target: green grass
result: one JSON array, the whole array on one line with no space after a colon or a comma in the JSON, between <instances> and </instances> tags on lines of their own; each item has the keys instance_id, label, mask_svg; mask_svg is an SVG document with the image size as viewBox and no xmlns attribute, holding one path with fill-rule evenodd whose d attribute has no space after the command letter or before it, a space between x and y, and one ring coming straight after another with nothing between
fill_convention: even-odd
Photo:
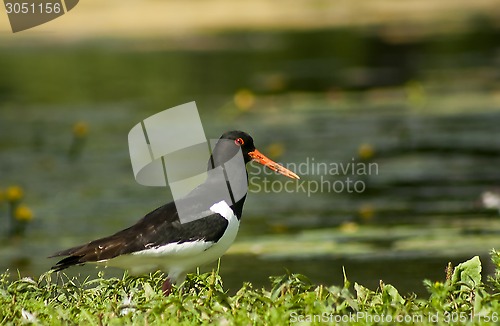
<instances>
[{"instance_id":1,"label":"green grass","mask_svg":"<svg viewBox=\"0 0 500 326\"><path fill-rule=\"evenodd\" d=\"M277 277L271 277L271 290L253 288L251 284L245 283L235 295L229 296L223 287L222 280L216 271L202 274L190 274L182 287L176 288L169 297L162 296L161 289L163 275L159 272L143 277L104 278L80 280L76 278L69 278L61 273L45 273L37 280L30 278L22 278L12 281L7 273L0 275L0 324L89 325L124 325L177 324L182 325L205 324L232 325L237 324L277 325L293 323L320 324L325 322L362 325L379 324L456 324L486 324L500 321L500 253L493 250L491 255L497 269L494 275L482 281L481 262L477 256L453 268L449 266L443 282L424 281L429 293L429 298L402 297L394 286L381 283L379 289L371 290L356 283L351 285L346 276L343 286L314 285L303 275L290 273Z\"/></svg>"}]
</instances>

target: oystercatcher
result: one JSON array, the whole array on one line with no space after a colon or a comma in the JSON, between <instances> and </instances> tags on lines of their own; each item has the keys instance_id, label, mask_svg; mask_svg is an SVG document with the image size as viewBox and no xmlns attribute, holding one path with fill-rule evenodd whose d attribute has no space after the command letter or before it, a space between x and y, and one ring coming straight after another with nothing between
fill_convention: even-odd
<instances>
[{"instance_id":1,"label":"oystercatcher","mask_svg":"<svg viewBox=\"0 0 500 326\"><path fill-rule=\"evenodd\" d=\"M213 150L208 165L208 176L205 182L201 184L180 200L190 205L193 217L190 222L182 223L176 205L177 201L168 203L147 214L135 224L110 236L104 237L85 244L58 252L49 257L67 256L51 268L56 272L74 265L82 265L87 262L127 269L133 274L139 274L159 270L167 272L168 276L163 284L162 289L165 295L170 294L173 283L178 284L183 282L188 271L200 266L215 261L225 253L234 240L238 231L243 206L246 196L246 192L238 199L233 202L214 197L214 187L221 182L219 178L212 178L209 171L222 168L241 149L244 161L239 168L244 175L246 187L248 176L244 165L251 161L255 161L277 172L294 179L299 179L298 175L269 159L256 149L251 136L241 131L229 131L222 135ZM224 184L228 181L223 179Z\"/></svg>"}]
</instances>

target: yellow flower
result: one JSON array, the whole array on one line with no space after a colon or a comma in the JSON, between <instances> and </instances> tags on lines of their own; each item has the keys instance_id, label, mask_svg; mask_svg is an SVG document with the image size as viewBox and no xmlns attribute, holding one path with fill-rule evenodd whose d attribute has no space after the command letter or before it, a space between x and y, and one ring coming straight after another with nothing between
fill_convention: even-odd
<instances>
[{"instance_id":1,"label":"yellow flower","mask_svg":"<svg viewBox=\"0 0 500 326\"><path fill-rule=\"evenodd\" d=\"M269 157L276 159L282 156L285 151L285 146L281 143L273 143L268 146L266 151Z\"/></svg>"},{"instance_id":2,"label":"yellow flower","mask_svg":"<svg viewBox=\"0 0 500 326\"><path fill-rule=\"evenodd\" d=\"M88 132L88 128L89 130L87 123L82 121L79 121L73 125L73 133L75 136L76 137L81 138L86 136Z\"/></svg>"},{"instance_id":3,"label":"yellow flower","mask_svg":"<svg viewBox=\"0 0 500 326\"><path fill-rule=\"evenodd\" d=\"M1 188L0 190L0 205L5 199L5 194L2 190Z\"/></svg>"},{"instance_id":4,"label":"yellow flower","mask_svg":"<svg viewBox=\"0 0 500 326\"><path fill-rule=\"evenodd\" d=\"M273 233L287 233L288 231L288 229L287 225L278 223L279 224L273 224L271 227Z\"/></svg>"},{"instance_id":5,"label":"yellow flower","mask_svg":"<svg viewBox=\"0 0 500 326\"><path fill-rule=\"evenodd\" d=\"M22 199L23 195L23 191L21 187L17 186L11 186L7 188L5 194L5 198L10 202L16 202Z\"/></svg>"},{"instance_id":6,"label":"yellow flower","mask_svg":"<svg viewBox=\"0 0 500 326\"><path fill-rule=\"evenodd\" d=\"M340 231L343 233L355 233L357 232L359 228L357 224L354 222L343 222L339 227Z\"/></svg>"},{"instance_id":7,"label":"yellow flower","mask_svg":"<svg viewBox=\"0 0 500 326\"><path fill-rule=\"evenodd\" d=\"M234 96L234 102L235 104L240 110L245 111L249 109L254 105L255 101L255 95L250 90L246 89L239 89Z\"/></svg>"},{"instance_id":8,"label":"yellow flower","mask_svg":"<svg viewBox=\"0 0 500 326\"><path fill-rule=\"evenodd\" d=\"M372 145L365 143L366 144L361 144L358 149L358 154L361 159L366 160L370 159L374 156L375 152L375 151Z\"/></svg>"},{"instance_id":9,"label":"yellow flower","mask_svg":"<svg viewBox=\"0 0 500 326\"><path fill-rule=\"evenodd\" d=\"M15 209L14 213L14 217L19 221L29 222L30 221L33 219L33 213L31 209L25 205L20 205Z\"/></svg>"},{"instance_id":10,"label":"yellow flower","mask_svg":"<svg viewBox=\"0 0 500 326\"><path fill-rule=\"evenodd\" d=\"M363 221L367 221L372 220L375 214L375 208L370 204L364 204L360 206L358 212L359 215Z\"/></svg>"}]
</instances>

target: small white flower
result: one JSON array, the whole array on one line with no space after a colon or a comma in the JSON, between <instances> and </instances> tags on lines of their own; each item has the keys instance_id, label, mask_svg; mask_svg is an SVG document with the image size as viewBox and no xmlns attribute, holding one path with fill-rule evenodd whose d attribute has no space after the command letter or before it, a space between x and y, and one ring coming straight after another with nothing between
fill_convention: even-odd
<instances>
[{"instance_id":1,"label":"small white flower","mask_svg":"<svg viewBox=\"0 0 500 326\"><path fill-rule=\"evenodd\" d=\"M135 311L136 310L135 308L131 306L132 302L132 295L129 296L124 298L121 304L122 308L121 307L120 315L123 316Z\"/></svg>"},{"instance_id":2,"label":"small white flower","mask_svg":"<svg viewBox=\"0 0 500 326\"><path fill-rule=\"evenodd\" d=\"M38 321L35 315L31 313L26 310L22 309L22 319L28 322L34 323L38 323Z\"/></svg>"}]
</instances>

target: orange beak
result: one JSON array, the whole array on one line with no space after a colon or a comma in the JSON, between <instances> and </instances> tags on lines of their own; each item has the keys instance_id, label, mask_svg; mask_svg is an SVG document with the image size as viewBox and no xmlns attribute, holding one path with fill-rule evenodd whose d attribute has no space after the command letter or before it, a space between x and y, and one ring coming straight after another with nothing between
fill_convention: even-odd
<instances>
[{"instance_id":1,"label":"orange beak","mask_svg":"<svg viewBox=\"0 0 500 326\"><path fill-rule=\"evenodd\" d=\"M257 162L267 167L276 172L293 179L301 179L298 175L275 162L268 158L256 149L253 151L248 153L252 160Z\"/></svg>"}]
</instances>

